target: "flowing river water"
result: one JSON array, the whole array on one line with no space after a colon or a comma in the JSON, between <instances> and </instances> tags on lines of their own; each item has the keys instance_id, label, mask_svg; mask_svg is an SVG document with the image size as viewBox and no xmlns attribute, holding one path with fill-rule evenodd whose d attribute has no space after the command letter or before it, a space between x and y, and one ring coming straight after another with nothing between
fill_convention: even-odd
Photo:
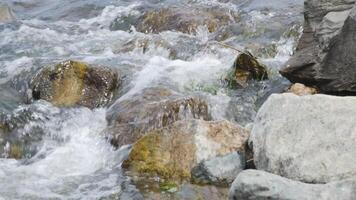
<instances>
[{"instance_id":1,"label":"flowing river water","mask_svg":"<svg viewBox=\"0 0 356 200\"><path fill-rule=\"evenodd\" d=\"M11 118L18 127L12 136L0 137L0 200L19 199L134 199L138 189L129 183L130 178L123 175L120 164L129 151L126 146L118 150L114 149L102 134L107 126L106 116L107 108L102 108L91 110L87 108L58 108L43 100L26 104L27 83L37 70L45 66L70 58L107 66L125 73L126 77L123 92L117 95L116 100L126 99L148 87L162 85L184 95L199 93L207 98L213 120L226 119L249 127L259 106L269 93L281 90L288 82L278 75L278 70L287 60L293 52L301 32L303 4L303 0L120 0L1 0L14 10L17 20L13 22L0 25L0 110L2 118ZM141 15L143 10L171 6L181 7L186 6L194 8L220 8L239 16L239 21L226 26L223 32L210 34L207 28L201 25L194 34L187 34L176 31L164 31L158 34L141 33L124 20ZM235 49L250 49L267 66L271 76L271 80L253 84L246 88L232 91L221 85L221 78L231 67L237 54ZM17 140L25 141L28 153L24 158L17 160L7 158L7 150ZM169 47L152 42L143 49L138 41L143 39L150 41L163 40L168 43ZM117 28L114 22L122 22ZM228 35L221 40L220 35Z\"/></svg>"}]
</instances>

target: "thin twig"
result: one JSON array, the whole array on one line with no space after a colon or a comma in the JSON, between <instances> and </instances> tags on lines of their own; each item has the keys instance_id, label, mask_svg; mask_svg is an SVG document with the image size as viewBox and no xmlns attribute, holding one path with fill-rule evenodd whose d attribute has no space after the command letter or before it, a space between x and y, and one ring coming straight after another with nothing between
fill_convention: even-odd
<instances>
[{"instance_id":1,"label":"thin twig","mask_svg":"<svg viewBox=\"0 0 356 200\"><path fill-rule=\"evenodd\" d=\"M228 48L232 49L241 53L243 53L245 52L241 50L227 44L226 44L216 41L216 43Z\"/></svg>"}]
</instances>

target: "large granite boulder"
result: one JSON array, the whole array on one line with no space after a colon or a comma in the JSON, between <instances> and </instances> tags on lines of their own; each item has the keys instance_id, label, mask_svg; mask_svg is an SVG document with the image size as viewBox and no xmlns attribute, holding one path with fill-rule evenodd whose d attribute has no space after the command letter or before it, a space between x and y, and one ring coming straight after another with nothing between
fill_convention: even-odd
<instances>
[{"instance_id":1,"label":"large granite boulder","mask_svg":"<svg viewBox=\"0 0 356 200\"><path fill-rule=\"evenodd\" d=\"M266 171L286 177L295 180L311 183L324 183L351 177L356 176L356 165L353 164L356 154L356 128L355 123L356 101L356 97L340 97L321 95L298 96L285 93L287 94L272 95L261 108L256 117L249 142L253 147L254 155L254 159L257 169Z\"/></svg>"},{"instance_id":2,"label":"large granite boulder","mask_svg":"<svg viewBox=\"0 0 356 200\"><path fill-rule=\"evenodd\" d=\"M136 142L133 146L127 160L124 161L123 167L129 171L131 175L138 176L154 177L158 176L166 182L173 183L179 183L183 181L190 181L192 176L193 169L196 174L205 174L210 177L215 176L215 178L206 179L208 183L212 183L223 182L234 178L241 170L234 170L232 160L240 161L237 152L244 154L245 150L245 144L249 136L249 132L241 127L233 124L227 121L210 122L201 120L187 120L183 121L179 121L165 128L151 131ZM202 173L198 173L196 167L202 162L209 162L201 164L209 167L207 171L203 169ZM231 154L232 155L223 158L212 160L217 157L226 155ZM233 177L225 177L228 173ZM215 163L218 166L209 166ZM226 162L225 165L218 162ZM231 153L237 153L235 156Z\"/></svg>"},{"instance_id":3,"label":"large granite boulder","mask_svg":"<svg viewBox=\"0 0 356 200\"><path fill-rule=\"evenodd\" d=\"M331 182L327 184L309 184L291 180L283 177L262 171L252 170L247 170L240 173L235 180L230 188L229 197L230 200L302 200L331 200L335 199L342 200L351 200L356 199L356 179L344 180L343 181Z\"/></svg>"},{"instance_id":4,"label":"large granite boulder","mask_svg":"<svg viewBox=\"0 0 356 200\"><path fill-rule=\"evenodd\" d=\"M15 20L15 16L11 8L6 5L7 4L0 3L0 23L3 23L10 22L14 20Z\"/></svg>"},{"instance_id":5,"label":"large granite boulder","mask_svg":"<svg viewBox=\"0 0 356 200\"><path fill-rule=\"evenodd\" d=\"M106 105L111 101L114 91L118 85L118 73L108 68L101 66L95 66L87 63L69 60L50 67L46 67L39 71L31 81L32 96L35 100L42 99L50 102L57 106L85 106L90 108L94 108Z\"/></svg>"},{"instance_id":6,"label":"large granite boulder","mask_svg":"<svg viewBox=\"0 0 356 200\"><path fill-rule=\"evenodd\" d=\"M356 9L354 0L307 0L305 3L305 18L304 31L298 45L296 54L288 61L285 68L280 71L283 76L287 77L290 81L302 83L309 86L317 86L322 92L326 93L347 94L356 92L356 72L354 65L356 58Z\"/></svg>"},{"instance_id":7,"label":"large granite boulder","mask_svg":"<svg viewBox=\"0 0 356 200\"><path fill-rule=\"evenodd\" d=\"M208 109L208 105L205 100L198 96L183 96L165 88L158 87L144 89L140 94L136 94L128 98L120 99L112 105L108 111L107 117L109 124L108 132L111 136L111 141L114 146L119 146L127 144L131 144L135 142L147 132L151 130L158 129L169 125L179 120L188 119L197 119L210 120L211 118Z\"/></svg>"}]
</instances>

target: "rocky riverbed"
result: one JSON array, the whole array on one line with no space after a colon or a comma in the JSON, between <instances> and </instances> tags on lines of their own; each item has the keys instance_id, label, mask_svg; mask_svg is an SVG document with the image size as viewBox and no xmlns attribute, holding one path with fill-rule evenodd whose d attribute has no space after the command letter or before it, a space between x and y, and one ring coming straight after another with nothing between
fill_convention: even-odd
<instances>
[{"instance_id":1,"label":"rocky riverbed","mask_svg":"<svg viewBox=\"0 0 356 200\"><path fill-rule=\"evenodd\" d=\"M128 0L65 0L61 1L51 0L5 0L0 3L0 124L0 199L99 199L103 200L120 199L205 199L209 200L286 199L290 200L313 199L335 199L352 200L356 198L356 168L353 163L356 153L356 130L354 113L356 98L351 96L355 92L353 63L355 56L355 0L324 1L310 0L203 0L146 0L142 1Z\"/></svg>"}]
</instances>

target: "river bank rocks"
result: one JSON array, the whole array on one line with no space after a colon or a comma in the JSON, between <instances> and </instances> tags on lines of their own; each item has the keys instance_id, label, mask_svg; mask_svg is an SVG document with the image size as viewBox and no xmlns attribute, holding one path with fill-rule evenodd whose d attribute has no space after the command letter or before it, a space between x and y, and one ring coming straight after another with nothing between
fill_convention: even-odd
<instances>
[{"instance_id":1,"label":"river bank rocks","mask_svg":"<svg viewBox=\"0 0 356 200\"><path fill-rule=\"evenodd\" d=\"M266 67L262 64L258 62L257 58L254 57L251 53L247 52L245 53L240 53L237 57L234 63L232 68L225 79L230 87L245 87L250 80L256 80L260 81L263 80L268 79L268 75Z\"/></svg>"},{"instance_id":2,"label":"river bank rocks","mask_svg":"<svg viewBox=\"0 0 356 200\"><path fill-rule=\"evenodd\" d=\"M305 0L305 16L304 31L297 48L297 52L288 62L285 68L280 71L283 76L287 77L290 81L302 83L309 86L317 86L323 93L344 94L356 93L356 83L354 65L356 58L355 54L356 50L355 30L356 22L356 9L354 0L327 1Z\"/></svg>"},{"instance_id":3,"label":"river bank rocks","mask_svg":"<svg viewBox=\"0 0 356 200\"><path fill-rule=\"evenodd\" d=\"M229 196L229 200L249 200L260 199L279 200L283 199L294 200L329 200L333 199L346 200L352 200L356 198L356 179L352 179L328 183L329 184L309 184L295 181L262 171L252 170L247 170L240 173L230 188Z\"/></svg>"},{"instance_id":4,"label":"river bank rocks","mask_svg":"<svg viewBox=\"0 0 356 200\"><path fill-rule=\"evenodd\" d=\"M230 181L230 177L226 177L226 175L232 175L233 179L243 169L244 165L238 153L245 154L245 144L249 135L248 131L227 121L223 121L211 122L199 120L186 120L179 121L165 128L152 131L148 133L136 142L133 146L127 160L123 162L123 167L128 170L131 175L138 176L159 177L165 181L162 182L179 183L191 180L192 176L196 175L196 180L202 180L208 183L226 182ZM202 162L203 167L198 165ZM229 161L234 161L227 165Z\"/></svg>"},{"instance_id":5,"label":"river bank rocks","mask_svg":"<svg viewBox=\"0 0 356 200\"><path fill-rule=\"evenodd\" d=\"M114 92L118 85L119 76L118 73L108 68L102 66L98 66L78 61L68 60L50 67L46 67L37 73L37 74L32 80L30 84L32 91L32 96L34 100L42 99L50 102L57 106L62 106L66 107L71 106L83 106L91 108L94 108L106 105L111 101Z\"/></svg>"},{"instance_id":6,"label":"river bank rocks","mask_svg":"<svg viewBox=\"0 0 356 200\"><path fill-rule=\"evenodd\" d=\"M129 98L115 102L108 110L107 117L109 124L108 131L112 138L111 141L113 145L120 146L134 143L148 131L165 127L179 120L188 119L197 119L210 120L211 118L208 108L207 102L202 98L198 96L183 96L163 87L156 87L154 88L148 88L143 90L140 94L136 94Z\"/></svg>"},{"instance_id":7,"label":"river bank rocks","mask_svg":"<svg viewBox=\"0 0 356 200\"><path fill-rule=\"evenodd\" d=\"M310 183L325 183L352 177L356 175L356 167L352 162L356 154L356 131L355 127L356 97L339 97L323 95L299 96L287 94L272 95L265 103L259 111L256 117L249 142L253 147L255 164L257 169L267 171L288 178L299 181Z\"/></svg>"},{"instance_id":8,"label":"river bank rocks","mask_svg":"<svg viewBox=\"0 0 356 200\"><path fill-rule=\"evenodd\" d=\"M0 3L0 23L3 23L10 22L14 20L15 20L15 16L11 8L6 5L7 4Z\"/></svg>"}]
</instances>

